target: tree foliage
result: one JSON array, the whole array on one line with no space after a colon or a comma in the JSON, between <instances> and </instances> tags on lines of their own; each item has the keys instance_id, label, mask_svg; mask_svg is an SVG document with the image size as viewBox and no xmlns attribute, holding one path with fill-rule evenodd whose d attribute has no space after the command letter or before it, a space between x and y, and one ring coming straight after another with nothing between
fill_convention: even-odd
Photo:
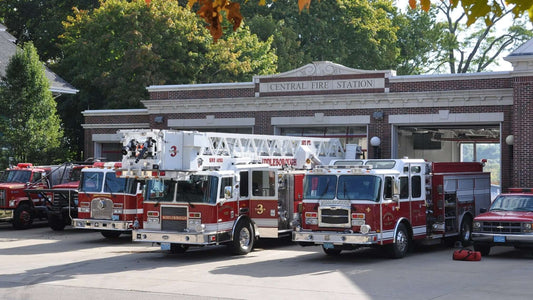
<instances>
[{"instance_id":1,"label":"tree foliage","mask_svg":"<svg viewBox=\"0 0 533 300\"><path fill-rule=\"evenodd\" d=\"M450 0L448 1L442 1L455 8L459 5L462 7L466 17L466 25L469 26L473 24L480 19L484 20L485 24L489 25L493 24L494 18L502 17L507 11L511 11L516 19L527 12L531 21L533 22L533 1L529 0L461 0ZM431 0L409 0L409 4L411 8L415 9L418 2L424 11L429 11L431 4ZM434 2L438 3L441 1L436 1Z\"/></svg>"},{"instance_id":2,"label":"tree foliage","mask_svg":"<svg viewBox=\"0 0 533 300\"><path fill-rule=\"evenodd\" d=\"M434 67L433 63L441 53L440 45L444 38L445 27L443 23L437 22L437 10L435 9L426 12L419 9L407 9L405 13L398 14L394 19L394 25L398 27L397 38L398 36L398 46L400 49L400 53L398 57L396 70L398 75L414 75L421 74L432 71Z\"/></svg>"},{"instance_id":3,"label":"tree foliage","mask_svg":"<svg viewBox=\"0 0 533 300\"><path fill-rule=\"evenodd\" d=\"M65 32L61 37L60 47L64 53L64 58L56 65L55 70L80 90L80 96L90 109L111 108L130 108L141 107L140 100L148 98L146 86L156 84L178 84L224 82L251 80L252 75L275 72L276 60L269 42L261 42L251 37L246 27L234 33L240 40L231 35L226 36L233 42L219 41L227 47L216 45L206 29L192 12L180 6L176 1L154 0L148 5L143 1L109 0L101 3L100 8L90 11L76 10L76 14L65 22Z\"/></svg>"},{"instance_id":4,"label":"tree foliage","mask_svg":"<svg viewBox=\"0 0 533 300\"><path fill-rule=\"evenodd\" d=\"M42 61L54 60L61 56L58 46L58 37L63 31L62 21L69 15L73 14L72 7L76 6L80 9L91 9L99 6L99 0L49 0L45 1L41 0L0 0L0 20L5 25L20 44L30 41L34 44Z\"/></svg>"},{"instance_id":5,"label":"tree foliage","mask_svg":"<svg viewBox=\"0 0 533 300\"><path fill-rule=\"evenodd\" d=\"M50 162L48 154L59 147L63 133L60 124L60 120L56 112L56 104L49 89L49 82L45 75L45 70L33 45L30 41L11 58L6 69L6 74L2 79L0 90L0 106L2 110L0 114L0 131L2 135L0 140L2 147L8 151L10 156L14 158L16 162L35 162L39 163Z\"/></svg>"},{"instance_id":6,"label":"tree foliage","mask_svg":"<svg viewBox=\"0 0 533 300\"><path fill-rule=\"evenodd\" d=\"M515 47L532 38L533 34L527 28L526 24L519 19L514 19L513 24L507 31L498 32L497 28L505 17L511 14L512 10L505 10L498 14L492 14L490 17L490 22L475 22L468 28L462 23L467 13L460 8L456 8L450 3L444 1L435 7L444 16L445 36L442 42L440 43L443 54L436 60L439 65L438 67L445 72L454 73L480 72L485 70L491 64L501 55L504 50Z\"/></svg>"},{"instance_id":7,"label":"tree foliage","mask_svg":"<svg viewBox=\"0 0 533 300\"><path fill-rule=\"evenodd\" d=\"M302 13L298 12L297 2L290 0L277 0L265 6L258 6L254 3L245 3L241 7L244 16L251 16L250 26L251 30L262 38L268 33L272 35L280 62L286 62L280 65L280 71L285 70L285 66L298 67L308 62L328 60L351 67L370 69L385 69L394 67L398 51L396 43L396 29L391 20L395 10L390 0L345 0L323 1L313 3L309 9Z\"/></svg>"}]
</instances>

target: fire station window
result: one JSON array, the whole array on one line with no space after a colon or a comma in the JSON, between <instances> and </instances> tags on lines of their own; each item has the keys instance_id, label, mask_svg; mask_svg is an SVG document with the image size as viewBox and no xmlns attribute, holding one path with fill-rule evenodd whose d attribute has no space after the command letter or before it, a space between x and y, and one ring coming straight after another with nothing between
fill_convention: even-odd
<instances>
[{"instance_id":1,"label":"fire station window","mask_svg":"<svg viewBox=\"0 0 533 300\"><path fill-rule=\"evenodd\" d=\"M246 199L249 195L249 180L248 178L249 172L245 171L247 172L240 172L240 182L239 186L240 190L240 196L242 197L246 197Z\"/></svg>"},{"instance_id":2,"label":"fire station window","mask_svg":"<svg viewBox=\"0 0 533 300\"><path fill-rule=\"evenodd\" d=\"M400 199L408 199L409 197L409 192L408 177L404 176L399 178L400 180Z\"/></svg>"},{"instance_id":3,"label":"fire station window","mask_svg":"<svg viewBox=\"0 0 533 300\"><path fill-rule=\"evenodd\" d=\"M225 197L224 193L225 189L226 186L230 186L232 189L233 192L233 178L231 177L223 177L221 180L220 190L219 195L219 199L224 199Z\"/></svg>"},{"instance_id":4,"label":"fire station window","mask_svg":"<svg viewBox=\"0 0 533 300\"><path fill-rule=\"evenodd\" d=\"M252 195L257 196L275 196L275 171L252 171Z\"/></svg>"},{"instance_id":5,"label":"fire station window","mask_svg":"<svg viewBox=\"0 0 533 300\"><path fill-rule=\"evenodd\" d=\"M421 196L421 191L422 187L421 182L421 176L413 176L411 177L412 193L412 198L420 198Z\"/></svg>"}]
</instances>

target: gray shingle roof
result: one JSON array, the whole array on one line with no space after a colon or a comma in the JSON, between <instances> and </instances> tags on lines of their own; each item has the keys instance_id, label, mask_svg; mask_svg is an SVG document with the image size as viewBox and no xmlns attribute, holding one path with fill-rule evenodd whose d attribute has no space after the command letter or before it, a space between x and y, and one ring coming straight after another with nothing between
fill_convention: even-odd
<instances>
[{"instance_id":1,"label":"gray shingle roof","mask_svg":"<svg viewBox=\"0 0 533 300\"><path fill-rule=\"evenodd\" d=\"M8 64L11 57L16 53L17 47L15 43L16 41L15 37L8 33L6 29L8 29L2 24L0 24L0 76L5 76L5 70ZM50 85L50 90L54 95L67 94L75 94L79 91L71 85L52 71L45 67L45 76L49 79Z\"/></svg>"}]
</instances>

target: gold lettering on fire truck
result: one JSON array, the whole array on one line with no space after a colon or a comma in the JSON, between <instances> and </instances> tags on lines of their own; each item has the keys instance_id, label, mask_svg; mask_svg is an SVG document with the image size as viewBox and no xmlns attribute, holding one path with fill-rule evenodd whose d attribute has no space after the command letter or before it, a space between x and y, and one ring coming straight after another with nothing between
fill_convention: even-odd
<instances>
[{"instance_id":1,"label":"gold lettering on fire truck","mask_svg":"<svg viewBox=\"0 0 533 300\"><path fill-rule=\"evenodd\" d=\"M392 213L388 212L383 217L383 225L385 226L389 226L394 225L394 217Z\"/></svg>"},{"instance_id":2,"label":"gold lettering on fire truck","mask_svg":"<svg viewBox=\"0 0 533 300\"><path fill-rule=\"evenodd\" d=\"M265 210L264 206L262 204L258 204L255 209L256 213L259 215L263 214Z\"/></svg>"},{"instance_id":3,"label":"gold lettering on fire truck","mask_svg":"<svg viewBox=\"0 0 533 300\"><path fill-rule=\"evenodd\" d=\"M181 221L185 221L187 220L187 216L170 216L166 215L161 217L162 220Z\"/></svg>"}]
</instances>

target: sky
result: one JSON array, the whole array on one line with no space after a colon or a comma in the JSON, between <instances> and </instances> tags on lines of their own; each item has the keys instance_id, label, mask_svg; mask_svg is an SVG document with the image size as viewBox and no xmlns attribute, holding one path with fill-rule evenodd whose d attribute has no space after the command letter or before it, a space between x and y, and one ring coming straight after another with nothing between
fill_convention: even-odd
<instances>
[{"instance_id":1,"label":"sky","mask_svg":"<svg viewBox=\"0 0 533 300\"><path fill-rule=\"evenodd\" d=\"M500 54L498 61L499 65L497 66L494 65L489 68L489 71L512 71L512 64L502 59L507 56L513 49L509 49ZM498 28L508 28L511 26L512 22L512 16L508 15L505 20L499 21L501 22ZM401 9L402 10L407 8L409 4L409 0L395 0L397 8ZM439 0L430 0L433 2Z\"/></svg>"}]
</instances>

